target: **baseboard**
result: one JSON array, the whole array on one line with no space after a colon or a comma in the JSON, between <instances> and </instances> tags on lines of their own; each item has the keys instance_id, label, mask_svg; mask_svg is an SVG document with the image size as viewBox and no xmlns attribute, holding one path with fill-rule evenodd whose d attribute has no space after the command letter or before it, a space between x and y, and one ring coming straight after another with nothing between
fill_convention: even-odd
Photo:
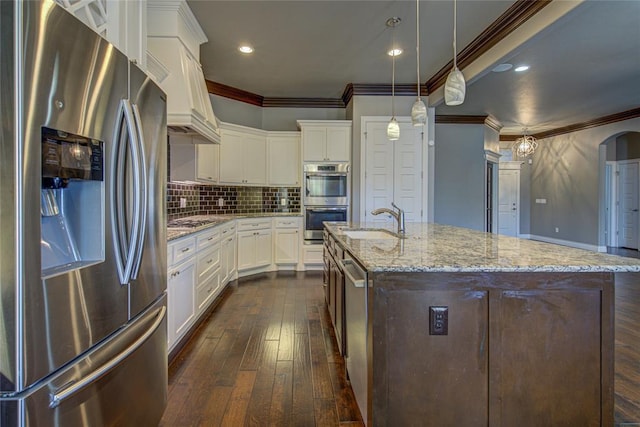
<instances>
[{"instance_id":1,"label":"baseboard","mask_svg":"<svg viewBox=\"0 0 640 427\"><path fill-rule=\"evenodd\" d=\"M607 253L607 246L601 246L588 244L560 239L550 238L550 237L527 234L520 234L518 237L527 239L532 240L539 241L561 245L596 252Z\"/></svg>"}]
</instances>

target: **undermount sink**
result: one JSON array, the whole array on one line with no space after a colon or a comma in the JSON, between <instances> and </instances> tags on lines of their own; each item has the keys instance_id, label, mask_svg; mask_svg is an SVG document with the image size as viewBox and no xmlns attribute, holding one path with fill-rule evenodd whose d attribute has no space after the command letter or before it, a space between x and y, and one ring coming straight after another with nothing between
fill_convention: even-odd
<instances>
[{"instance_id":1,"label":"undermount sink","mask_svg":"<svg viewBox=\"0 0 640 427\"><path fill-rule=\"evenodd\" d=\"M344 235L352 239L370 239L374 240L393 239L399 238L394 234L388 231L382 230L370 230L362 229L360 230L343 230Z\"/></svg>"}]
</instances>

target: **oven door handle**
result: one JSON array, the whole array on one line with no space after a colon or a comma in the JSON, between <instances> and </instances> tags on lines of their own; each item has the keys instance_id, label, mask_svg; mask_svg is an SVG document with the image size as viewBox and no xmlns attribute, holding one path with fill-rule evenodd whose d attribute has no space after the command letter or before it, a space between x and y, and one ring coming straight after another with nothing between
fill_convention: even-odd
<instances>
[{"instance_id":1,"label":"oven door handle","mask_svg":"<svg viewBox=\"0 0 640 427\"><path fill-rule=\"evenodd\" d=\"M305 174L307 178L312 177L347 177L348 173L344 172L346 173L305 173Z\"/></svg>"},{"instance_id":2,"label":"oven door handle","mask_svg":"<svg viewBox=\"0 0 640 427\"><path fill-rule=\"evenodd\" d=\"M338 207L339 208L306 208L307 211L314 212L318 212L337 211L345 211L345 213L347 209L346 207L342 208Z\"/></svg>"}]
</instances>

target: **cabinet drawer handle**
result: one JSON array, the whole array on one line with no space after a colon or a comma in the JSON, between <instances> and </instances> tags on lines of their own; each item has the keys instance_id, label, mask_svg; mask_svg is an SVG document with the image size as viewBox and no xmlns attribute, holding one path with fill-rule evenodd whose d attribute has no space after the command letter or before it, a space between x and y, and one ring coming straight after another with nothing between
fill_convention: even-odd
<instances>
[{"instance_id":1,"label":"cabinet drawer handle","mask_svg":"<svg viewBox=\"0 0 640 427\"><path fill-rule=\"evenodd\" d=\"M180 252L185 253L187 252L191 249L187 247L187 248L182 249L182 251Z\"/></svg>"},{"instance_id":2,"label":"cabinet drawer handle","mask_svg":"<svg viewBox=\"0 0 640 427\"><path fill-rule=\"evenodd\" d=\"M213 235L212 237L210 237L206 240L210 241L213 240Z\"/></svg>"},{"instance_id":3,"label":"cabinet drawer handle","mask_svg":"<svg viewBox=\"0 0 640 427\"><path fill-rule=\"evenodd\" d=\"M227 230L223 230L222 233L225 234L229 231Z\"/></svg>"},{"instance_id":4,"label":"cabinet drawer handle","mask_svg":"<svg viewBox=\"0 0 640 427\"><path fill-rule=\"evenodd\" d=\"M209 259L207 262L207 264L211 264L213 261L213 259Z\"/></svg>"},{"instance_id":5,"label":"cabinet drawer handle","mask_svg":"<svg viewBox=\"0 0 640 427\"><path fill-rule=\"evenodd\" d=\"M226 241L230 242L234 239L231 237Z\"/></svg>"}]
</instances>

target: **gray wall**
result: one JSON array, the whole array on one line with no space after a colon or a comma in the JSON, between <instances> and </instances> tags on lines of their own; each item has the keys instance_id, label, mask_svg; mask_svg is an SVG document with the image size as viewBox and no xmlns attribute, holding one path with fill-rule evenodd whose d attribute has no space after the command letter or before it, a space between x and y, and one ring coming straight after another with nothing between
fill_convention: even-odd
<instances>
[{"instance_id":1,"label":"gray wall","mask_svg":"<svg viewBox=\"0 0 640 427\"><path fill-rule=\"evenodd\" d=\"M262 129L270 131L294 131L298 130L297 125L297 120L345 120L345 108L279 108L271 107L269 108L263 108L262 125Z\"/></svg>"},{"instance_id":2,"label":"gray wall","mask_svg":"<svg viewBox=\"0 0 640 427\"><path fill-rule=\"evenodd\" d=\"M453 124L435 124L435 165L434 198L435 222L480 230L484 230L485 224L484 212L485 168L484 142L485 130L485 125Z\"/></svg>"},{"instance_id":3,"label":"gray wall","mask_svg":"<svg viewBox=\"0 0 640 427\"><path fill-rule=\"evenodd\" d=\"M602 170L606 155L606 149L600 150L600 144L613 136L621 135L627 131L640 131L640 118L629 120L540 140L538 151L534 154L530 178L530 201L531 205L530 234L534 236L540 236L585 244L602 246L604 242L602 226L603 222L601 207L605 199ZM547 198L547 204L537 204L534 199ZM559 231L555 232L557 226Z\"/></svg>"},{"instance_id":4,"label":"gray wall","mask_svg":"<svg viewBox=\"0 0 640 427\"><path fill-rule=\"evenodd\" d=\"M209 95L216 117L221 121L269 131L297 131L297 120L344 120L346 115L345 108L281 108L273 107L265 108L257 106L215 95Z\"/></svg>"}]
</instances>

